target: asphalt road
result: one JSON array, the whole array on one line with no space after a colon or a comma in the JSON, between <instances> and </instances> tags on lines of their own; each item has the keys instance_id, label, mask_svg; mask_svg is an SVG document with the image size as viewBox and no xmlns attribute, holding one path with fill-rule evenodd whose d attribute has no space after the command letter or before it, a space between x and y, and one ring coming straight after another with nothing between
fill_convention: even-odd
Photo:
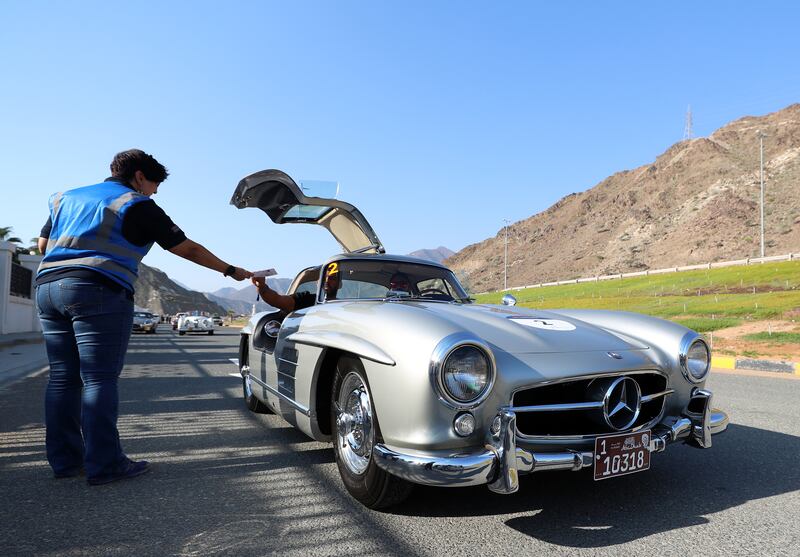
<instances>
[{"instance_id":1,"label":"asphalt road","mask_svg":"<svg viewBox=\"0 0 800 557\"><path fill-rule=\"evenodd\" d=\"M144 477L99 487L88 487L83 479L54 480L45 460L42 400L46 377L43 373L0 389L0 553L4 555L358 555L386 554L441 555L798 555L800 543L797 520L800 514L800 380L713 373L707 385L715 392L715 405L728 411L733 421L727 433L714 438L714 448L704 451L680 445L653 457L650 471L596 483L588 473L550 472L523 477L519 493L509 496L494 495L484 488L452 489L418 488L408 502L388 512L368 511L349 498L340 482L330 446L310 441L277 417L249 414L241 400L240 382L227 358L234 357L239 332L225 328L214 336L178 336L169 331L133 337L121 385L121 435L128 454L153 461L155 469Z\"/></svg>"}]
</instances>

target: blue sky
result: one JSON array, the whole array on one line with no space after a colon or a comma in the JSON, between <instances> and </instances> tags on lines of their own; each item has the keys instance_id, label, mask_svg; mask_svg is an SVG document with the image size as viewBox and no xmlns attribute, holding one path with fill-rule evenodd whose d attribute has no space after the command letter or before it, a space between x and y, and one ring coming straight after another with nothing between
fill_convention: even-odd
<instances>
[{"instance_id":1,"label":"blue sky","mask_svg":"<svg viewBox=\"0 0 800 557\"><path fill-rule=\"evenodd\" d=\"M298 225L276 226L256 209L238 210L227 203L240 177L264 168L280 168L297 179L338 180L341 197L362 209L390 253L402 253L443 245L456 250L500 233L504 219L520 220L546 209L568 193L586 190L614 172L647 164L682 136L686 109L691 103L695 136L705 135L737 117L770 113L800 100L800 49L796 40L800 5L793 2L552 2L104 2L29 2L4 0L0 42L0 226L11 226L23 240L36 236L47 215L47 198L53 192L103 180L114 153L135 146L155 155L172 173L154 199L189 235L227 261L253 270L273 266L285 277L338 251L338 245L320 228ZM154 247L144 261L197 290L240 285Z\"/></svg>"}]
</instances>

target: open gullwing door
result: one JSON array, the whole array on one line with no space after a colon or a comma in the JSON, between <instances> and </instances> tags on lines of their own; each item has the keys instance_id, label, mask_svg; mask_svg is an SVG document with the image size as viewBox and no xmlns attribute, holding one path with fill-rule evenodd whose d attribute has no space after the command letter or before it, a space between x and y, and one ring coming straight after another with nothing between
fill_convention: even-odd
<instances>
[{"instance_id":1,"label":"open gullwing door","mask_svg":"<svg viewBox=\"0 0 800 557\"><path fill-rule=\"evenodd\" d=\"M321 225L329 231L347 253L385 253L384 248L372 228L359 210L351 204L336 199L306 196L301 185L297 184L290 176L279 170L270 169L257 172L247 176L239 182L230 203L238 208L253 207L261 209L277 224L292 223L301 223Z\"/></svg>"}]
</instances>

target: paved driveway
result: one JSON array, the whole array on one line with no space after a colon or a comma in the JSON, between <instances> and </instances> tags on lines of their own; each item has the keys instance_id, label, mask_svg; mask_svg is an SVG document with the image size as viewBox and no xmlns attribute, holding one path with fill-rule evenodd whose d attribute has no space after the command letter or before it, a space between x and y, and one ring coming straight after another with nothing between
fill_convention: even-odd
<instances>
[{"instance_id":1,"label":"paved driveway","mask_svg":"<svg viewBox=\"0 0 800 557\"><path fill-rule=\"evenodd\" d=\"M455 490L419 488L409 502L389 512L368 511L353 501L342 488L329 446L311 441L278 418L249 414L241 401L240 383L227 359L235 356L238 331L223 329L213 336L178 336L165 328L156 335L134 335L121 385L121 435L130 455L154 461L153 472L140 478L90 489L82 479L53 480L43 454L42 403L45 375L28 378L0 390L0 550L3 555L315 555L417 554L422 555L609 555L797 555L800 476L800 380L713 373L708 386L715 391L716 404L730 412L733 424L708 452L679 445L653 458L651 471L595 484L588 473L553 472L523 477L521 491L513 496L496 496L483 487Z\"/></svg>"}]
</instances>

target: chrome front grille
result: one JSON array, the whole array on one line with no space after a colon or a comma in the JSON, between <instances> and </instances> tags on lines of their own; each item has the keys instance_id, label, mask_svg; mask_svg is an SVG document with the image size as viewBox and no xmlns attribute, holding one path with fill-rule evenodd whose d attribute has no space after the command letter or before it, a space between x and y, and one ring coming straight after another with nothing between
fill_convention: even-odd
<instances>
[{"instance_id":1,"label":"chrome front grille","mask_svg":"<svg viewBox=\"0 0 800 557\"><path fill-rule=\"evenodd\" d=\"M661 416L667 396L673 392L668 386L667 378L663 374L650 371L643 371L609 375L595 375L550 383L517 391L512 398L512 409L516 415L517 432L522 436L535 437L581 437L616 433L620 431L610 425L606 415L608 404L604 396L618 378L626 377L634 380L639 388L639 413L634 422L625 431L639 429L650 425Z\"/></svg>"}]
</instances>

